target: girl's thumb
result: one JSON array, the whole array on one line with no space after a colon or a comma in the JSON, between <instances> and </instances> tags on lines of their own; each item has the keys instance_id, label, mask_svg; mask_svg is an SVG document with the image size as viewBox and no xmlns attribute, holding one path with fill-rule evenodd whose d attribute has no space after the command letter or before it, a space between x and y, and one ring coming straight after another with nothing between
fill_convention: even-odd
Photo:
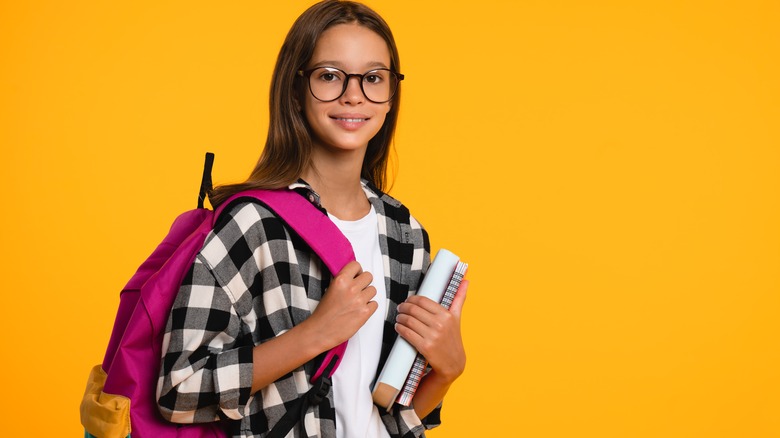
<instances>
[{"instance_id":1,"label":"girl's thumb","mask_svg":"<svg viewBox=\"0 0 780 438\"><path fill-rule=\"evenodd\" d=\"M467 291L469 284L469 280L464 279L461 283L456 293L450 308L450 312L451 312L460 319L462 309L466 299Z\"/></svg>"}]
</instances>

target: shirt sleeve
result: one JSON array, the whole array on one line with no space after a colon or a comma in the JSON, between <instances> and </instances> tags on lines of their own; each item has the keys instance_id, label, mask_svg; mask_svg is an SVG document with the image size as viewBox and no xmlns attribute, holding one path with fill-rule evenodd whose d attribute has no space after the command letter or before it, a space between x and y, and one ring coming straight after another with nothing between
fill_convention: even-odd
<instances>
[{"instance_id":1,"label":"shirt sleeve","mask_svg":"<svg viewBox=\"0 0 780 438\"><path fill-rule=\"evenodd\" d=\"M253 399L251 392L253 373L253 348L256 343L275 336L265 303L270 302L280 309L275 314L274 325L278 330L289 329L293 323L285 317L289 303L284 294L268 292L281 290L279 276L274 274L275 264L281 262L283 267L290 267L289 240L280 220L256 203L244 203L236 206L220 220L208 237L182 284L170 314L163 342L163 356L158 388L158 402L162 415L170 421L181 423L206 422L222 417L238 419L254 413L248 406Z\"/></svg>"},{"instance_id":2,"label":"shirt sleeve","mask_svg":"<svg viewBox=\"0 0 780 438\"><path fill-rule=\"evenodd\" d=\"M242 325L229 294L218 282L210 268L199 256L193 264L180 289L169 318L163 343L163 357L160 378L158 384L158 398L160 411L167 420L179 423L194 423L214 421L222 416L233 419L241 419L251 396L253 345L246 335L242 336Z\"/></svg>"},{"instance_id":3,"label":"shirt sleeve","mask_svg":"<svg viewBox=\"0 0 780 438\"><path fill-rule=\"evenodd\" d=\"M252 418L265 423L268 416L278 418L286 409L286 405L298 399L308 388L304 366L292 371L253 395L251 391L254 366L263 366L265 361L252 362L254 346L280 335L310 316L319 294L308 296L306 284L314 291L321 287L321 265L306 258L300 238L293 238L282 221L269 210L257 203L239 203L220 219L195 260L179 291L171 312L163 341L163 357L158 386L158 405L163 416L170 421L181 423L208 422L218 418L241 419Z\"/></svg>"}]
</instances>

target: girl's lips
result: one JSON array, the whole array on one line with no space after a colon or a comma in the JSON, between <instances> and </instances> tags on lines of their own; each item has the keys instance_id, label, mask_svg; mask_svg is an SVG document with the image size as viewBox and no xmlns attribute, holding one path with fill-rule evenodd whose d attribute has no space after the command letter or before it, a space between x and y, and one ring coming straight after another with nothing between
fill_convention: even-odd
<instances>
[{"instance_id":1,"label":"girl's lips","mask_svg":"<svg viewBox=\"0 0 780 438\"><path fill-rule=\"evenodd\" d=\"M350 122L361 122L367 120L366 118L335 118L336 120Z\"/></svg>"},{"instance_id":2,"label":"girl's lips","mask_svg":"<svg viewBox=\"0 0 780 438\"><path fill-rule=\"evenodd\" d=\"M340 126L344 129L352 131L356 130L363 126L370 118L365 116L359 115L338 115L336 116L330 116L331 119L335 121L336 124Z\"/></svg>"}]
</instances>

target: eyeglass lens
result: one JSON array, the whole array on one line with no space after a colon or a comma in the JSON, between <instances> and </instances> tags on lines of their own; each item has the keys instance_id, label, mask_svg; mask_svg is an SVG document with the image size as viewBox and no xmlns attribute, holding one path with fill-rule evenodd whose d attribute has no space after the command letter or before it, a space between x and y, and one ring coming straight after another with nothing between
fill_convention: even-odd
<instances>
[{"instance_id":1,"label":"eyeglass lens","mask_svg":"<svg viewBox=\"0 0 780 438\"><path fill-rule=\"evenodd\" d=\"M398 80L394 73L386 69L379 69L370 71L362 75L349 75L342 71L331 67L321 67L313 70L309 76L310 89L314 97L322 101L332 101L338 99L346 91L347 85L346 81L353 76L357 76L366 99L376 103L382 103L390 100L396 91Z\"/></svg>"}]
</instances>

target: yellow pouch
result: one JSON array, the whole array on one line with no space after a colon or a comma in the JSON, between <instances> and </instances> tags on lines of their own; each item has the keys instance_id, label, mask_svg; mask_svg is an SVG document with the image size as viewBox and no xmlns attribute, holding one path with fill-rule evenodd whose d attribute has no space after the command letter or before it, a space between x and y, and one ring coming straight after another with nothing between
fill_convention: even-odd
<instances>
[{"instance_id":1,"label":"yellow pouch","mask_svg":"<svg viewBox=\"0 0 780 438\"><path fill-rule=\"evenodd\" d=\"M81 422L88 433L101 438L125 438L131 433L130 418L130 399L120 395L107 394L102 391L107 375L98 364L91 371L80 407Z\"/></svg>"}]
</instances>

